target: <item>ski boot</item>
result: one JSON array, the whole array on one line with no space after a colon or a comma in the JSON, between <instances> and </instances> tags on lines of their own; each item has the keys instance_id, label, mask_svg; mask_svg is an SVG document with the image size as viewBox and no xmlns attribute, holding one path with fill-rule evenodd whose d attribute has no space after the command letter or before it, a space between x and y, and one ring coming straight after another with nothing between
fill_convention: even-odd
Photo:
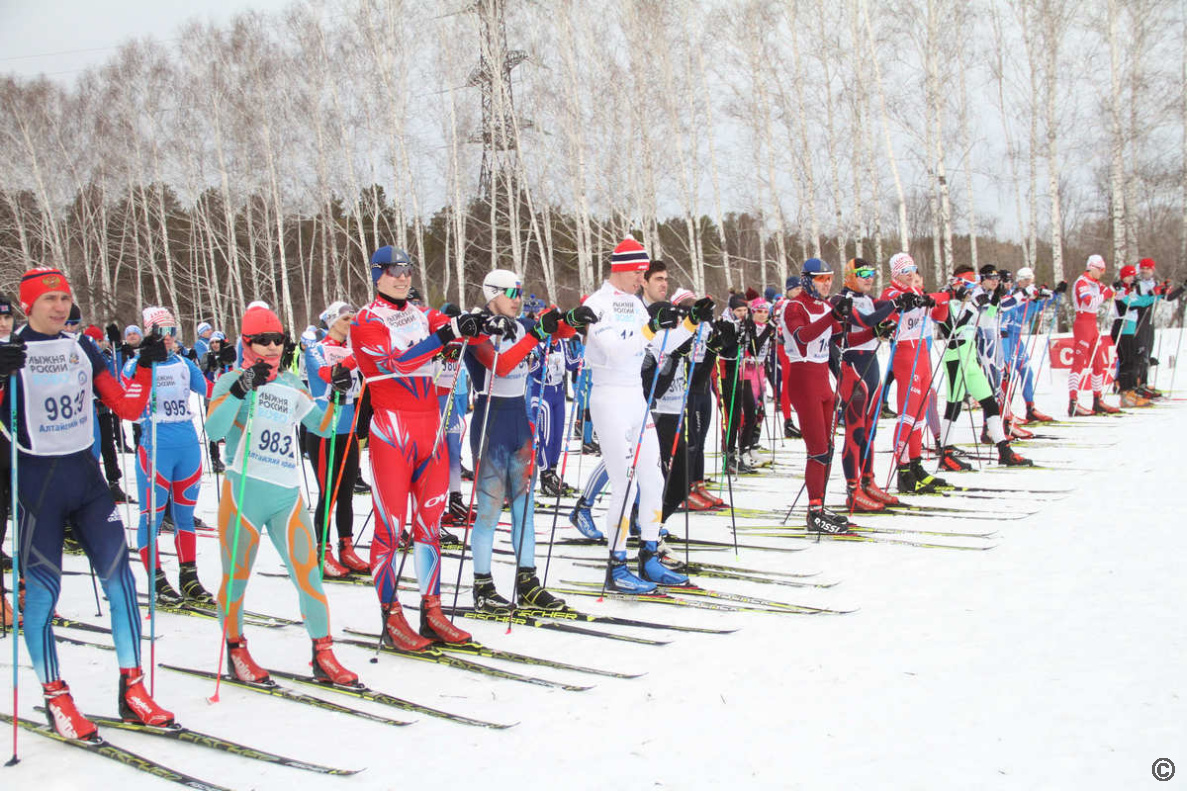
<instances>
[{"instance_id":1,"label":"ski boot","mask_svg":"<svg viewBox=\"0 0 1187 791\"><path fill-rule=\"evenodd\" d=\"M390 604L384 605L381 610L383 618L382 631L382 641L385 646L394 648L404 651L421 651L431 645L432 641L423 637L413 630L405 617L398 601L394 601Z\"/></svg>"},{"instance_id":2,"label":"ski boot","mask_svg":"<svg viewBox=\"0 0 1187 791\"><path fill-rule=\"evenodd\" d=\"M155 588L155 593L157 604L167 606L176 606L182 603L182 597L170 584L163 569L158 567L156 571L154 582Z\"/></svg>"},{"instance_id":3,"label":"ski boot","mask_svg":"<svg viewBox=\"0 0 1187 791\"><path fill-rule=\"evenodd\" d=\"M565 490L562 483L554 470L548 469L542 471L539 476L540 494L544 497L551 499L559 499Z\"/></svg>"},{"instance_id":4,"label":"ski boot","mask_svg":"<svg viewBox=\"0 0 1187 791\"><path fill-rule=\"evenodd\" d=\"M248 651L246 638L241 637L237 640L229 639L226 642L228 665L228 669L235 678L241 681L259 684L267 684L270 680L269 674L255 662Z\"/></svg>"},{"instance_id":5,"label":"ski boot","mask_svg":"<svg viewBox=\"0 0 1187 791\"><path fill-rule=\"evenodd\" d=\"M160 533L176 533L176 526L171 514L166 513L162 520L159 530Z\"/></svg>"},{"instance_id":6,"label":"ski boot","mask_svg":"<svg viewBox=\"0 0 1187 791\"><path fill-rule=\"evenodd\" d=\"M745 474L754 474L756 470L735 454L727 454L726 473L732 476L737 476Z\"/></svg>"},{"instance_id":7,"label":"ski boot","mask_svg":"<svg viewBox=\"0 0 1187 791\"><path fill-rule=\"evenodd\" d=\"M60 679L43 685L43 692L48 723L62 738L87 742L99 742L98 727L79 712L65 682Z\"/></svg>"},{"instance_id":8,"label":"ski boot","mask_svg":"<svg viewBox=\"0 0 1187 791\"><path fill-rule=\"evenodd\" d=\"M713 507L718 508L725 506L724 500L712 494L708 488L705 481L699 481L693 485L693 490L697 492L701 497L709 502Z\"/></svg>"},{"instance_id":9,"label":"ski boot","mask_svg":"<svg viewBox=\"0 0 1187 791\"><path fill-rule=\"evenodd\" d=\"M866 494L855 482L847 483L847 492L846 509L852 513L866 513L879 512L885 510L885 505Z\"/></svg>"},{"instance_id":10,"label":"ski boot","mask_svg":"<svg viewBox=\"0 0 1187 791\"><path fill-rule=\"evenodd\" d=\"M358 676L342 666L333 653L332 648L332 637L327 636L320 638L312 639L312 665L315 679L338 686L347 687L359 687Z\"/></svg>"},{"instance_id":11,"label":"ski boot","mask_svg":"<svg viewBox=\"0 0 1187 791\"><path fill-rule=\"evenodd\" d=\"M214 597L201 585L196 569L196 561L180 562L179 585L182 594L187 601L206 606L213 606L215 602Z\"/></svg>"},{"instance_id":12,"label":"ski boot","mask_svg":"<svg viewBox=\"0 0 1187 791\"><path fill-rule=\"evenodd\" d=\"M7 595L0 597L0 622L5 630L14 626L14 621L12 609L9 603Z\"/></svg>"},{"instance_id":13,"label":"ski boot","mask_svg":"<svg viewBox=\"0 0 1187 791\"><path fill-rule=\"evenodd\" d=\"M945 488L949 488L950 484L945 480L928 473L923 467L920 459L913 459L911 462L911 468L917 480L926 485L930 485L935 490L941 490Z\"/></svg>"},{"instance_id":14,"label":"ski boot","mask_svg":"<svg viewBox=\"0 0 1187 791\"><path fill-rule=\"evenodd\" d=\"M808 532L836 535L848 532L849 524L847 517L825 509L820 501L814 501L809 504L807 513L806 524Z\"/></svg>"},{"instance_id":15,"label":"ski boot","mask_svg":"<svg viewBox=\"0 0 1187 791\"><path fill-rule=\"evenodd\" d=\"M459 548L463 545L461 539L439 525L439 545L443 548Z\"/></svg>"},{"instance_id":16,"label":"ski boot","mask_svg":"<svg viewBox=\"0 0 1187 791\"><path fill-rule=\"evenodd\" d=\"M880 488L872 475L865 475L862 479L862 488L866 495L872 499L888 507L901 506L902 502L896 497Z\"/></svg>"},{"instance_id":17,"label":"ski boot","mask_svg":"<svg viewBox=\"0 0 1187 791\"><path fill-rule=\"evenodd\" d=\"M1138 408L1150 406L1151 400L1141 395L1135 390L1127 390L1120 393L1120 406L1127 408Z\"/></svg>"},{"instance_id":18,"label":"ski boot","mask_svg":"<svg viewBox=\"0 0 1187 791\"><path fill-rule=\"evenodd\" d=\"M338 559L340 564L348 569L352 572L365 573L369 573L370 570L369 563L358 556L354 549L351 538L340 538L339 543L339 555Z\"/></svg>"},{"instance_id":19,"label":"ski boot","mask_svg":"<svg viewBox=\"0 0 1187 791\"><path fill-rule=\"evenodd\" d=\"M475 610L482 612L503 615L509 614L513 610L512 603L497 592L491 575L475 573L473 586L472 590Z\"/></svg>"},{"instance_id":20,"label":"ski boot","mask_svg":"<svg viewBox=\"0 0 1187 791\"><path fill-rule=\"evenodd\" d=\"M788 418L784 423L784 438L789 439L802 439L802 434L791 418Z\"/></svg>"},{"instance_id":21,"label":"ski boot","mask_svg":"<svg viewBox=\"0 0 1187 791\"><path fill-rule=\"evenodd\" d=\"M442 525L447 524L451 526L464 526L473 515L473 513L463 501L461 492L450 492L448 505L442 519Z\"/></svg>"},{"instance_id":22,"label":"ski boot","mask_svg":"<svg viewBox=\"0 0 1187 791\"><path fill-rule=\"evenodd\" d=\"M569 516L569 521L585 538L597 541L605 540L604 534L597 529L589 505L580 497Z\"/></svg>"},{"instance_id":23,"label":"ski boot","mask_svg":"<svg viewBox=\"0 0 1187 791\"><path fill-rule=\"evenodd\" d=\"M549 610L565 610L565 601L555 596L542 586L534 567L521 567L517 569L516 584L517 600L520 606Z\"/></svg>"},{"instance_id":24,"label":"ski boot","mask_svg":"<svg viewBox=\"0 0 1187 791\"><path fill-rule=\"evenodd\" d=\"M194 525L196 530L214 531L217 529L206 523L195 514L193 518Z\"/></svg>"},{"instance_id":25,"label":"ski boot","mask_svg":"<svg viewBox=\"0 0 1187 791\"><path fill-rule=\"evenodd\" d=\"M122 719L127 722L138 722L145 725L164 728L174 724L174 715L157 704L149 694L144 685L144 675L140 667L120 668L119 701L119 712Z\"/></svg>"},{"instance_id":26,"label":"ski boot","mask_svg":"<svg viewBox=\"0 0 1187 791\"><path fill-rule=\"evenodd\" d=\"M461 471L461 479L464 481L468 481L473 482L474 478L473 471L467 468L463 465L460 465Z\"/></svg>"},{"instance_id":27,"label":"ski boot","mask_svg":"<svg viewBox=\"0 0 1187 791\"><path fill-rule=\"evenodd\" d=\"M1121 411L1117 408L1104 404L1102 396L1098 394L1094 394L1093 403L1091 414L1096 415L1106 415L1117 414Z\"/></svg>"},{"instance_id":28,"label":"ski boot","mask_svg":"<svg viewBox=\"0 0 1187 791\"><path fill-rule=\"evenodd\" d=\"M1034 433L1017 424L1011 423L1009 427L1008 437L1012 439L1024 440L1033 439Z\"/></svg>"},{"instance_id":29,"label":"ski boot","mask_svg":"<svg viewBox=\"0 0 1187 791\"><path fill-rule=\"evenodd\" d=\"M331 579L342 579L350 576L350 570L338 562L334 557L329 545L321 545L319 548L319 553L324 559L323 571L324 577Z\"/></svg>"},{"instance_id":30,"label":"ski boot","mask_svg":"<svg viewBox=\"0 0 1187 791\"><path fill-rule=\"evenodd\" d=\"M606 585L607 590L630 594L647 594L655 592L657 586L653 583L640 578L631 573L626 564L626 551L616 551L611 554L611 559L607 568Z\"/></svg>"},{"instance_id":31,"label":"ski boot","mask_svg":"<svg viewBox=\"0 0 1187 791\"><path fill-rule=\"evenodd\" d=\"M943 446L940 450L940 455L939 468L943 470L954 472L967 472L973 469L971 464L961 460L958 456L958 452L954 445Z\"/></svg>"},{"instance_id":32,"label":"ski boot","mask_svg":"<svg viewBox=\"0 0 1187 791\"><path fill-rule=\"evenodd\" d=\"M658 549L658 541L643 541L640 545L637 565L639 578L659 585L672 586L688 585L689 581L688 577L664 565L661 561Z\"/></svg>"},{"instance_id":33,"label":"ski boot","mask_svg":"<svg viewBox=\"0 0 1187 791\"><path fill-rule=\"evenodd\" d=\"M398 549L401 551L411 551L413 547L413 540L410 532L406 529L402 529L398 541Z\"/></svg>"},{"instance_id":34,"label":"ski boot","mask_svg":"<svg viewBox=\"0 0 1187 791\"><path fill-rule=\"evenodd\" d=\"M1073 397L1069 399L1068 412L1067 410L1068 417L1082 417L1092 415L1093 413L1079 404L1078 398Z\"/></svg>"},{"instance_id":35,"label":"ski boot","mask_svg":"<svg viewBox=\"0 0 1187 791\"><path fill-rule=\"evenodd\" d=\"M1025 423L1046 423L1053 422L1053 418L1040 411L1034 406L1033 402L1026 403L1026 414Z\"/></svg>"},{"instance_id":36,"label":"ski boot","mask_svg":"<svg viewBox=\"0 0 1187 791\"><path fill-rule=\"evenodd\" d=\"M586 442L582 444L581 453L588 455L601 455L600 445L595 440L590 442Z\"/></svg>"},{"instance_id":37,"label":"ski boot","mask_svg":"<svg viewBox=\"0 0 1187 791\"><path fill-rule=\"evenodd\" d=\"M131 500L121 487L117 480L109 483L109 490L115 504L123 504L125 503L134 504L135 501Z\"/></svg>"},{"instance_id":38,"label":"ski boot","mask_svg":"<svg viewBox=\"0 0 1187 791\"><path fill-rule=\"evenodd\" d=\"M12 558L0 548L0 571L9 571L12 567Z\"/></svg>"},{"instance_id":39,"label":"ski boot","mask_svg":"<svg viewBox=\"0 0 1187 791\"><path fill-rule=\"evenodd\" d=\"M992 445L993 443L987 429L987 426L983 425L980 435L980 444L985 445Z\"/></svg>"},{"instance_id":40,"label":"ski boot","mask_svg":"<svg viewBox=\"0 0 1187 791\"><path fill-rule=\"evenodd\" d=\"M420 634L428 639L451 644L465 643L472 640L472 635L456 627L442 612L440 599L440 595L427 595L422 598L420 626Z\"/></svg>"},{"instance_id":41,"label":"ski boot","mask_svg":"<svg viewBox=\"0 0 1187 791\"><path fill-rule=\"evenodd\" d=\"M211 464L212 471L216 474L221 474L225 472L225 466L224 462L220 459L214 459Z\"/></svg>"},{"instance_id":42,"label":"ski boot","mask_svg":"<svg viewBox=\"0 0 1187 791\"><path fill-rule=\"evenodd\" d=\"M905 494L931 494L935 492L935 487L924 483L917 478L911 464L900 464L897 469L897 487L899 492Z\"/></svg>"},{"instance_id":43,"label":"ski boot","mask_svg":"<svg viewBox=\"0 0 1187 791\"><path fill-rule=\"evenodd\" d=\"M689 492L683 504L683 509L694 512L701 512L715 510L716 506L693 488Z\"/></svg>"},{"instance_id":44,"label":"ski boot","mask_svg":"<svg viewBox=\"0 0 1187 791\"><path fill-rule=\"evenodd\" d=\"M1008 440L1003 440L997 444L1000 464L1011 467L1022 466L1034 466L1033 461L1019 455L1011 448Z\"/></svg>"},{"instance_id":45,"label":"ski boot","mask_svg":"<svg viewBox=\"0 0 1187 791\"><path fill-rule=\"evenodd\" d=\"M365 480L360 477L356 479L356 480L353 486L353 493L356 495L371 495L371 487L367 484Z\"/></svg>"}]
</instances>

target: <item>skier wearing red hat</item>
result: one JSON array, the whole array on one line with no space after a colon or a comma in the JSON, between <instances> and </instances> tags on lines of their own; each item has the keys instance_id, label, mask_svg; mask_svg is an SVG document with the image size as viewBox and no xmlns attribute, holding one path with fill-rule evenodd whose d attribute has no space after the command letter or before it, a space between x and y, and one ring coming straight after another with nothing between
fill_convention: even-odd
<instances>
[{"instance_id":1,"label":"skier wearing red hat","mask_svg":"<svg viewBox=\"0 0 1187 791\"><path fill-rule=\"evenodd\" d=\"M1102 304L1113 297L1113 290L1099 281L1106 269L1104 259L1098 255L1091 255L1086 262L1086 271L1076 279L1072 287L1072 299L1076 314L1073 326L1073 335L1075 346L1073 363L1069 371L1068 387L1069 391L1068 417L1118 413L1119 409L1103 403L1103 389L1106 358L1105 349L1101 346L1097 315ZM1078 397L1085 371L1091 365L1091 387L1093 395L1093 407L1090 412L1079 405Z\"/></svg>"}]
</instances>

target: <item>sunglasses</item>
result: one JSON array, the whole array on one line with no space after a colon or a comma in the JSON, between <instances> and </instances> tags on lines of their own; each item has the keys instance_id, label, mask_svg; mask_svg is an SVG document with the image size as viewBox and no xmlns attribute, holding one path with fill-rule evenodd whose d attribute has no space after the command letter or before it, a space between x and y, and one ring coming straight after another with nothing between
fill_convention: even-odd
<instances>
[{"instance_id":1,"label":"sunglasses","mask_svg":"<svg viewBox=\"0 0 1187 791\"><path fill-rule=\"evenodd\" d=\"M513 287L504 289L502 293L508 298L513 300L521 298L524 290L520 288Z\"/></svg>"},{"instance_id":2,"label":"sunglasses","mask_svg":"<svg viewBox=\"0 0 1187 791\"><path fill-rule=\"evenodd\" d=\"M247 339L249 343L267 346L272 345L279 346L283 346L285 341L285 335L282 333L261 333Z\"/></svg>"},{"instance_id":3,"label":"sunglasses","mask_svg":"<svg viewBox=\"0 0 1187 791\"><path fill-rule=\"evenodd\" d=\"M399 277L411 277L413 273L413 266L410 264L394 264L383 267L383 273L394 278Z\"/></svg>"},{"instance_id":4,"label":"sunglasses","mask_svg":"<svg viewBox=\"0 0 1187 791\"><path fill-rule=\"evenodd\" d=\"M854 271L856 278L865 279L873 278L876 274L876 270L872 268L859 268Z\"/></svg>"}]
</instances>

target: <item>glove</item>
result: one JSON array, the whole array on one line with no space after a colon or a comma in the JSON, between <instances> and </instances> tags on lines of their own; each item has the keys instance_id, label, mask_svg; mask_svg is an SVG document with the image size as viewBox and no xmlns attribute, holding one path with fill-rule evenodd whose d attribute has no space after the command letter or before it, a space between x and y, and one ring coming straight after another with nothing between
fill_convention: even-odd
<instances>
[{"instance_id":1,"label":"glove","mask_svg":"<svg viewBox=\"0 0 1187 791\"><path fill-rule=\"evenodd\" d=\"M483 324L487 314L479 313L463 313L452 318L449 323L441 327L436 334L443 344L462 338L474 338L483 334Z\"/></svg>"},{"instance_id":2,"label":"glove","mask_svg":"<svg viewBox=\"0 0 1187 791\"><path fill-rule=\"evenodd\" d=\"M297 348L297 343L293 341L286 332L281 359L280 367L286 369L290 368L293 362Z\"/></svg>"},{"instance_id":3,"label":"glove","mask_svg":"<svg viewBox=\"0 0 1187 791\"><path fill-rule=\"evenodd\" d=\"M497 315L492 315L485 319L483 330L485 334L502 336L514 334L516 323L514 319L505 316Z\"/></svg>"},{"instance_id":4,"label":"glove","mask_svg":"<svg viewBox=\"0 0 1187 791\"><path fill-rule=\"evenodd\" d=\"M734 346L737 342L737 329L734 323L724 318L720 318L712 323L712 332L706 343L707 348L718 354L724 349Z\"/></svg>"},{"instance_id":5,"label":"glove","mask_svg":"<svg viewBox=\"0 0 1187 791\"><path fill-rule=\"evenodd\" d=\"M690 317L694 323L699 323L708 321L712 321L715 309L715 302L709 297L704 297L695 301L689 314Z\"/></svg>"},{"instance_id":6,"label":"glove","mask_svg":"<svg viewBox=\"0 0 1187 791\"><path fill-rule=\"evenodd\" d=\"M881 322L873 328L874 335L879 338L887 338L893 334L897 326L897 322L888 319Z\"/></svg>"},{"instance_id":7,"label":"glove","mask_svg":"<svg viewBox=\"0 0 1187 791\"><path fill-rule=\"evenodd\" d=\"M1159 366L1159 359L1153 356L1148 357L1148 366Z\"/></svg>"},{"instance_id":8,"label":"glove","mask_svg":"<svg viewBox=\"0 0 1187 791\"><path fill-rule=\"evenodd\" d=\"M204 372L208 372L216 370L219 366L218 359L218 353L211 351L205 355L201 364L201 367Z\"/></svg>"},{"instance_id":9,"label":"glove","mask_svg":"<svg viewBox=\"0 0 1187 791\"><path fill-rule=\"evenodd\" d=\"M1113 282L1112 287L1115 292L1119 292L1123 285L1122 281L1118 279Z\"/></svg>"},{"instance_id":10,"label":"glove","mask_svg":"<svg viewBox=\"0 0 1187 791\"><path fill-rule=\"evenodd\" d=\"M155 331L144 337L139 347L139 357L137 363L139 367L152 368L154 363L163 363L169 356L162 336Z\"/></svg>"},{"instance_id":11,"label":"glove","mask_svg":"<svg viewBox=\"0 0 1187 791\"><path fill-rule=\"evenodd\" d=\"M659 332L661 329L666 330L674 328L678 325L681 319L679 312L668 303L653 303L648 309L652 316L647 326L654 332Z\"/></svg>"},{"instance_id":12,"label":"glove","mask_svg":"<svg viewBox=\"0 0 1187 791\"><path fill-rule=\"evenodd\" d=\"M270 365L265 360L258 360L254 365L243 370L240 376L229 388L229 392L234 396L240 399L244 399L252 391L266 384L271 371Z\"/></svg>"},{"instance_id":13,"label":"glove","mask_svg":"<svg viewBox=\"0 0 1187 791\"><path fill-rule=\"evenodd\" d=\"M1005 287L1003 283L1000 283L994 290L991 297L991 301L993 305L998 305L1005 294Z\"/></svg>"},{"instance_id":14,"label":"glove","mask_svg":"<svg viewBox=\"0 0 1187 791\"><path fill-rule=\"evenodd\" d=\"M590 308L584 305L580 305L566 312L564 318L565 322L573 329L579 331L583 329L587 326L598 321L597 314Z\"/></svg>"},{"instance_id":15,"label":"glove","mask_svg":"<svg viewBox=\"0 0 1187 791\"><path fill-rule=\"evenodd\" d=\"M7 343L0 345L0 377L8 377L23 368L26 362L27 355L24 340L17 335Z\"/></svg>"},{"instance_id":16,"label":"glove","mask_svg":"<svg viewBox=\"0 0 1187 791\"><path fill-rule=\"evenodd\" d=\"M127 343L122 343L117 347L124 360L130 359L135 356L137 352L137 348Z\"/></svg>"},{"instance_id":17,"label":"glove","mask_svg":"<svg viewBox=\"0 0 1187 791\"><path fill-rule=\"evenodd\" d=\"M937 304L935 299L929 294L924 294L920 295L916 295L916 301L918 307L934 308Z\"/></svg>"},{"instance_id":18,"label":"glove","mask_svg":"<svg viewBox=\"0 0 1187 791\"><path fill-rule=\"evenodd\" d=\"M853 304L850 296L846 294L836 296L832 304L832 314L835 319L843 321L849 317L851 313Z\"/></svg>"},{"instance_id":19,"label":"glove","mask_svg":"<svg viewBox=\"0 0 1187 791\"><path fill-rule=\"evenodd\" d=\"M345 393L349 391L353 384L353 377L351 371L340 363L336 363L331 369L330 378L330 386L338 393Z\"/></svg>"},{"instance_id":20,"label":"glove","mask_svg":"<svg viewBox=\"0 0 1187 791\"><path fill-rule=\"evenodd\" d=\"M963 300L969 295L969 287L964 282L949 287L949 291L954 299L959 300Z\"/></svg>"},{"instance_id":21,"label":"glove","mask_svg":"<svg viewBox=\"0 0 1187 791\"><path fill-rule=\"evenodd\" d=\"M1068 285L1066 281L1061 281L1054 290L1054 294L1062 294L1066 292L1068 288Z\"/></svg>"},{"instance_id":22,"label":"glove","mask_svg":"<svg viewBox=\"0 0 1187 791\"><path fill-rule=\"evenodd\" d=\"M980 307L984 307L990 303L991 299L990 295L983 292L975 297L975 304Z\"/></svg>"},{"instance_id":23,"label":"glove","mask_svg":"<svg viewBox=\"0 0 1187 791\"><path fill-rule=\"evenodd\" d=\"M188 349L185 356L191 360L196 362L198 359L198 354L195 348L191 347L192 348Z\"/></svg>"},{"instance_id":24,"label":"glove","mask_svg":"<svg viewBox=\"0 0 1187 791\"><path fill-rule=\"evenodd\" d=\"M444 308L442 312L451 318L459 316L462 312L460 306L449 302Z\"/></svg>"},{"instance_id":25,"label":"glove","mask_svg":"<svg viewBox=\"0 0 1187 791\"><path fill-rule=\"evenodd\" d=\"M237 357L237 352L234 346L225 343L218 353L217 359L220 365L226 366L235 364Z\"/></svg>"},{"instance_id":26,"label":"glove","mask_svg":"<svg viewBox=\"0 0 1187 791\"><path fill-rule=\"evenodd\" d=\"M562 316L560 312L557 308L553 307L540 315L536 324L531 331L541 341L550 336L555 335L558 330Z\"/></svg>"},{"instance_id":27,"label":"glove","mask_svg":"<svg viewBox=\"0 0 1187 791\"><path fill-rule=\"evenodd\" d=\"M1052 291L1046 288L1040 288L1037 295L1041 299L1045 299L1049 298L1053 295Z\"/></svg>"},{"instance_id":28,"label":"glove","mask_svg":"<svg viewBox=\"0 0 1187 791\"><path fill-rule=\"evenodd\" d=\"M899 312L907 312L921 306L918 295L911 292L904 292L895 297L894 302Z\"/></svg>"},{"instance_id":29,"label":"glove","mask_svg":"<svg viewBox=\"0 0 1187 791\"><path fill-rule=\"evenodd\" d=\"M109 323L105 328L105 335L112 348L118 348L121 344L122 338L118 326L114 323Z\"/></svg>"}]
</instances>

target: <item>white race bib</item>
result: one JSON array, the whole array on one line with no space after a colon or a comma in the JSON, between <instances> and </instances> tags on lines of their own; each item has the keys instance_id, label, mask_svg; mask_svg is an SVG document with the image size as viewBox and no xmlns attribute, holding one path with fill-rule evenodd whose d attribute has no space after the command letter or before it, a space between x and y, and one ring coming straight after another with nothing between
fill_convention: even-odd
<instances>
[{"instance_id":1,"label":"white race bib","mask_svg":"<svg viewBox=\"0 0 1187 791\"><path fill-rule=\"evenodd\" d=\"M27 362L21 373L25 411L25 420L32 453L36 455L61 456L87 449L94 443L92 416L92 381L90 361L76 340L68 337L53 340L27 342Z\"/></svg>"},{"instance_id":2,"label":"white race bib","mask_svg":"<svg viewBox=\"0 0 1187 791\"><path fill-rule=\"evenodd\" d=\"M235 473L242 473L244 454L248 452L247 477L287 488L299 489L301 479L300 468L300 451L297 440L296 426L313 407L312 401L301 392L289 386L272 382L257 390L255 409L251 424L249 443L241 441L231 468Z\"/></svg>"},{"instance_id":3,"label":"white race bib","mask_svg":"<svg viewBox=\"0 0 1187 791\"><path fill-rule=\"evenodd\" d=\"M190 383L190 369L182 359L156 365L154 391L156 418L159 423L181 423L188 422L193 418L189 409Z\"/></svg>"}]
</instances>

